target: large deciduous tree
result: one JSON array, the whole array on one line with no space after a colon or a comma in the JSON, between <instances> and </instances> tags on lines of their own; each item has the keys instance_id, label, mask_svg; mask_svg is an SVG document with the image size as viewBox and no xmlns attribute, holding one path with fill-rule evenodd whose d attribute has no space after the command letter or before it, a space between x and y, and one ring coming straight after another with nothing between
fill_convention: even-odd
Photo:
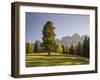
<instances>
[{"instance_id":1,"label":"large deciduous tree","mask_svg":"<svg viewBox=\"0 0 100 80\"><path fill-rule=\"evenodd\" d=\"M56 42L55 41L55 37L56 35L54 31L55 29L55 27L53 27L53 22L49 21L47 21L43 28L42 35L43 33L42 41L43 39L43 45L46 52L47 50L49 56L51 53L51 51L55 52L54 49L55 51Z\"/></svg>"}]
</instances>

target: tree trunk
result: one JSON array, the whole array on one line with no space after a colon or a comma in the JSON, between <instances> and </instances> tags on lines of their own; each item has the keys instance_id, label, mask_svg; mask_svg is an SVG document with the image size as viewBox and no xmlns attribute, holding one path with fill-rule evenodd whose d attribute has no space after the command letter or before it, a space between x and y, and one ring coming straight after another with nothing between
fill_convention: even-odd
<instances>
[{"instance_id":1,"label":"tree trunk","mask_svg":"<svg viewBox=\"0 0 100 80\"><path fill-rule=\"evenodd\" d=\"M48 56L50 56L50 51L48 51Z\"/></svg>"}]
</instances>

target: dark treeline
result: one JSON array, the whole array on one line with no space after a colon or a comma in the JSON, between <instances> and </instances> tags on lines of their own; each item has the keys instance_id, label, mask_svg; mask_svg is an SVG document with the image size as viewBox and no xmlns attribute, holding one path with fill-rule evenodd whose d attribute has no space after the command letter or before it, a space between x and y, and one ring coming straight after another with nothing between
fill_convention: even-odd
<instances>
[{"instance_id":1,"label":"dark treeline","mask_svg":"<svg viewBox=\"0 0 100 80\"><path fill-rule=\"evenodd\" d=\"M76 45L71 45L69 48L69 50L68 48L66 53L68 54L69 53L70 54L77 55L89 58L89 37L86 36L83 42L84 43L80 43L80 42Z\"/></svg>"},{"instance_id":2,"label":"dark treeline","mask_svg":"<svg viewBox=\"0 0 100 80\"><path fill-rule=\"evenodd\" d=\"M68 48L69 47L63 49L66 49L64 51L66 51L66 55L67 54L77 55L82 56L88 58L89 58L89 37L86 36L83 42L83 43L78 42L78 44L76 45L72 45ZM62 52L64 53L65 53L65 52Z\"/></svg>"},{"instance_id":3,"label":"dark treeline","mask_svg":"<svg viewBox=\"0 0 100 80\"><path fill-rule=\"evenodd\" d=\"M83 43L78 42L78 44L74 45L69 46L71 47L65 47L64 45L58 44L56 46L54 51L52 51L53 53L62 54L66 54L77 55L82 56L88 58L89 58L89 37L85 36L85 40L84 38ZM47 52L47 50L46 52L41 42L40 41L36 41L34 44L30 43L26 43L26 53L42 53Z\"/></svg>"}]
</instances>

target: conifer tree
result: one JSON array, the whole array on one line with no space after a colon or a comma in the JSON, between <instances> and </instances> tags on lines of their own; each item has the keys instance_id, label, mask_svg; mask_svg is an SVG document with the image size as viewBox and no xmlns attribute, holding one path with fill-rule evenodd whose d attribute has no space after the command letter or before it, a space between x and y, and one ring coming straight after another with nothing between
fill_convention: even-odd
<instances>
[{"instance_id":1,"label":"conifer tree","mask_svg":"<svg viewBox=\"0 0 100 80\"><path fill-rule=\"evenodd\" d=\"M43 33L43 39L42 37L43 43L45 50L46 52L47 50L49 56L51 53L51 51L56 52L54 51L56 46L55 37L56 35L54 31L55 29L53 26L53 22L49 21L47 21L43 28L42 35Z\"/></svg>"},{"instance_id":2,"label":"conifer tree","mask_svg":"<svg viewBox=\"0 0 100 80\"><path fill-rule=\"evenodd\" d=\"M62 45L63 53L64 55L66 52L64 45Z\"/></svg>"},{"instance_id":3,"label":"conifer tree","mask_svg":"<svg viewBox=\"0 0 100 80\"><path fill-rule=\"evenodd\" d=\"M90 58L89 57L89 38L86 36L83 42L83 53L82 53L84 57Z\"/></svg>"},{"instance_id":4,"label":"conifer tree","mask_svg":"<svg viewBox=\"0 0 100 80\"><path fill-rule=\"evenodd\" d=\"M69 49L70 48L66 47L66 54L69 54Z\"/></svg>"},{"instance_id":5,"label":"conifer tree","mask_svg":"<svg viewBox=\"0 0 100 80\"><path fill-rule=\"evenodd\" d=\"M26 43L26 53L32 53L33 51L33 47L31 43Z\"/></svg>"},{"instance_id":6,"label":"conifer tree","mask_svg":"<svg viewBox=\"0 0 100 80\"><path fill-rule=\"evenodd\" d=\"M38 53L41 52L41 48L40 43L38 40L36 40L34 46L34 53Z\"/></svg>"},{"instance_id":7,"label":"conifer tree","mask_svg":"<svg viewBox=\"0 0 100 80\"><path fill-rule=\"evenodd\" d=\"M71 47L69 49L69 54L74 54L75 53L74 48L74 46L72 44Z\"/></svg>"},{"instance_id":8,"label":"conifer tree","mask_svg":"<svg viewBox=\"0 0 100 80\"><path fill-rule=\"evenodd\" d=\"M78 42L78 44L76 46L76 55L82 55L82 46L80 42Z\"/></svg>"}]
</instances>

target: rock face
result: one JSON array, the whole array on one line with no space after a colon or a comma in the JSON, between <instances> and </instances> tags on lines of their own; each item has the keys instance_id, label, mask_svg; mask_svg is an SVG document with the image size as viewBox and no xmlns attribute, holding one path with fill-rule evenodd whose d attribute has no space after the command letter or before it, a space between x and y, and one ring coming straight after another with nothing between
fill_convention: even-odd
<instances>
[{"instance_id":1,"label":"rock face","mask_svg":"<svg viewBox=\"0 0 100 80\"><path fill-rule=\"evenodd\" d=\"M57 39L56 38L56 43L64 45L66 47L67 46L71 46L72 44L75 45L79 42L83 43L83 40L86 38L84 37L88 35L86 35L80 36L80 35L76 33L71 36L67 36L63 37L62 38L61 40Z\"/></svg>"}]
</instances>

